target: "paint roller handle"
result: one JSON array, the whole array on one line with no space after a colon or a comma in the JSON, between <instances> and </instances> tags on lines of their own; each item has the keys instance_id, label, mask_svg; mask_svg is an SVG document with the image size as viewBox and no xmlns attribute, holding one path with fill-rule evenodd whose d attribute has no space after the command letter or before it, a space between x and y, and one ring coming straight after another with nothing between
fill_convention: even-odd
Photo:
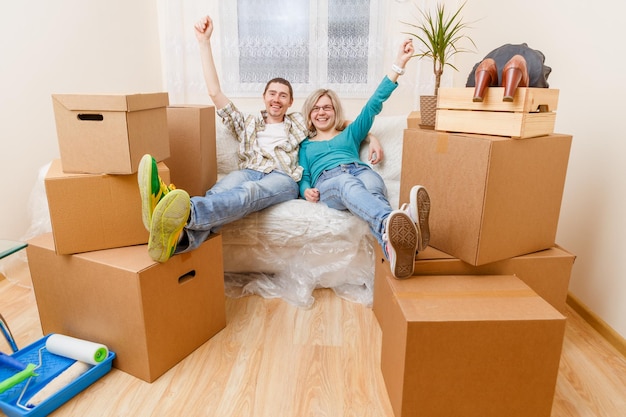
<instances>
[{"instance_id":1,"label":"paint roller handle","mask_svg":"<svg viewBox=\"0 0 626 417\"><path fill-rule=\"evenodd\" d=\"M2 352L0 352L0 365L4 365L18 370L21 371L26 369L27 365L19 361L11 356L6 354Z\"/></svg>"},{"instance_id":2,"label":"paint roller handle","mask_svg":"<svg viewBox=\"0 0 626 417\"><path fill-rule=\"evenodd\" d=\"M38 376L34 371L37 365L33 364L28 364L25 370L21 371L6 379L0 382L0 394L11 388L16 385L28 378L32 376Z\"/></svg>"}]
</instances>

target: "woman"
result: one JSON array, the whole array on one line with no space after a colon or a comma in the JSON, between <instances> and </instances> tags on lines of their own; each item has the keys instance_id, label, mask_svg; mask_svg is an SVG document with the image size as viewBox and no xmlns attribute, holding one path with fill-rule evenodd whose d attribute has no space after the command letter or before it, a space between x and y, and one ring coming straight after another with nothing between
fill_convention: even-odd
<instances>
[{"instance_id":1,"label":"woman","mask_svg":"<svg viewBox=\"0 0 626 417\"><path fill-rule=\"evenodd\" d=\"M304 103L303 110L310 133L300 146L299 163L304 169L302 178L299 184L301 196L311 202L325 202L329 207L341 210L348 210L368 223L371 231L378 241L391 265L391 271L396 278L407 278L413 274L415 253L428 245L429 237L428 220L430 201L426 188L419 186L413 187L410 194L410 203L403 205L400 210L392 210L387 197L387 192L383 179L365 163L359 159L359 148L372 126L375 116L381 112L382 106L397 86L397 78L404 73L404 67L413 55L414 49L411 40L407 39L403 43L389 72L384 78L357 118L346 127L341 104L335 92L322 89L311 94Z\"/></svg>"}]
</instances>

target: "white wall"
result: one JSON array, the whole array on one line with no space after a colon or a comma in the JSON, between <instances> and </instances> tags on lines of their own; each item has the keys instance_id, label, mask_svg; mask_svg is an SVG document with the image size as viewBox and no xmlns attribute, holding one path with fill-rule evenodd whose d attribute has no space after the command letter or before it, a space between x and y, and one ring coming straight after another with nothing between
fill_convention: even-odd
<instances>
[{"instance_id":1,"label":"white wall","mask_svg":"<svg viewBox=\"0 0 626 417\"><path fill-rule=\"evenodd\" d=\"M626 235L626 166L623 162L626 147L621 128L626 83L621 65L623 18L626 13L626 3L610 1L575 7L569 0L507 2L505 6L497 0L469 0L465 10L467 20L476 21L470 33L479 48L478 53L461 55L455 60L460 73L449 71L444 78L450 86L462 87L473 65L491 50L506 43L526 43L546 54L546 64L554 69L548 81L560 91L556 131L574 136L557 239L559 244L576 255L570 291L619 333L626 338L626 256L622 255L621 237ZM38 169L58 155L50 94L60 92L84 93L97 92L146 92L162 90L156 0L121 1L36 0L29 2L13 2L0 13L0 89L0 125L2 132L0 159L2 190L0 209L0 238L19 239L29 227L28 198L36 179ZM415 62L400 81L401 87L385 105L384 114L404 114L417 108L417 96L426 79L429 63ZM387 28L389 49L382 58L389 63L406 27L398 22L411 17L412 1L386 0L388 4ZM347 108L359 109L361 102L347 101ZM456 5L458 0L446 0L447 4Z\"/></svg>"},{"instance_id":2,"label":"white wall","mask_svg":"<svg viewBox=\"0 0 626 417\"><path fill-rule=\"evenodd\" d=\"M480 51L476 56L467 54L458 60L460 72L455 76L455 86L463 86L473 65L494 48L507 43L526 43L533 48L541 50L546 55L546 65L553 67L549 79L550 87L560 90L555 131L573 135L573 140L557 237L557 242L577 256L570 284L570 291L621 335L626 338L626 257L623 253L623 238L626 234L626 146L623 129L626 82L623 65L623 37L626 3L618 1L603 1L577 6L568 0L508 2L504 3L493 0L470 0L466 7L467 20L476 22L470 32Z\"/></svg>"},{"instance_id":3,"label":"white wall","mask_svg":"<svg viewBox=\"0 0 626 417\"><path fill-rule=\"evenodd\" d=\"M156 1L152 0L109 0L105 1L85 0L35 0L5 2L0 13L0 176L1 180L0 215L0 239L21 239L30 225L28 201L40 168L59 155L51 98L52 93L133 93L163 91L162 83Z\"/></svg>"},{"instance_id":4,"label":"white wall","mask_svg":"<svg viewBox=\"0 0 626 417\"><path fill-rule=\"evenodd\" d=\"M550 87L560 90L555 132L572 134L573 140L556 242L577 256L570 283L570 291L619 334L626 339L626 257L622 252L624 246L622 237L626 234L626 150L623 129L626 82L623 65L623 17L626 13L626 3L614 0L579 6L568 0L502 2L494 0L468 0L463 12L466 22L472 22L469 32L478 49L477 53L458 54L454 62L459 72L447 68L443 78L446 86L463 87L473 66L492 50L506 43L526 43L532 48L541 50L546 55L546 65L551 66ZM428 63L411 61L411 70L400 80L401 88L413 92L413 96L404 98L399 104L395 93L385 111L400 114L406 105L418 106L416 97L426 83L428 93ZM399 23L415 16L415 3L422 4L420 0L389 0L388 35L396 38L398 31L406 31L406 26ZM463 0L443 0L452 9Z\"/></svg>"}]
</instances>

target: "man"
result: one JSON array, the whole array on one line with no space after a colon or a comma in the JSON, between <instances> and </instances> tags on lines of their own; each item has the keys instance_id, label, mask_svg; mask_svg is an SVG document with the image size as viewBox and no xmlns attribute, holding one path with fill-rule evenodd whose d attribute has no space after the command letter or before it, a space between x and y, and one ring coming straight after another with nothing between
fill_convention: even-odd
<instances>
[{"instance_id":1,"label":"man","mask_svg":"<svg viewBox=\"0 0 626 417\"><path fill-rule=\"evenodd\" d=\"M165 185L158 175L156 161L149 154L143 157L139 166L138 180L142 202L143 221L150 233L148 245L149 254L155 261L165 262L173 255L195 249L223 225L237 220L251 213L282 202L297 198L299 191L298 182L302 175L302 169L298 164L298 147L308 134L304 118L300 113L286 113L293 102L293 91L289 82L281 78L276 78L268 82L263 93L265 109L256 115L242 113L222 92L214 61L210 39L214 28L213 20L208 15L195 23L194 30L199 45L204 77L209 95L217 110L217 114L235 135L238 141L239 170L229 173L202 196L190 197L186 191Z\"/></svg>"}]
</instances>

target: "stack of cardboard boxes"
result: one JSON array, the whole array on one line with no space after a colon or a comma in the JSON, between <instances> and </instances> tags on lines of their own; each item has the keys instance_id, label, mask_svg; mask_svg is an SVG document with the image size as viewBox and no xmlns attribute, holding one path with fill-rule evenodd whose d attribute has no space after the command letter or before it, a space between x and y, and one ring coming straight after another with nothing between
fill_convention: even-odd
<instances>
[{"instance_id":1,"label":"stack of cardboard boxes","mask_svg":"<svg viewBox=\"0 0 626 417\"><path fill-rule=\"evenodd\" d=\"M509 110L506 106L528 107L530 97L555 97L552 90L533 92L518 88L514 103L504 103L496 88L489 88L492 99L473 104L470 91L448 91L468 106L466 110L445 111L446 127L440 126L438 109L436 130L420 129L416 113L410 114L404 138L400 202L408 201L410 188L418 183L427 187L431 200L430 227L430 247L417 255L414 276L402 281L394 279L381 250L377 252L374 300L374 311L382 330L381 368L396 417L415 416L550 416L565 327L565 304L574 255L555 244L555 239L572 137L553 133L549 123L529 134L526 117L510 119ZM526 132L514 138L501 131L485 135L493 119L508 118L515 131ZM546 109L542 99L532 105ZM440 103L449 98L445 91ZM478 116L472 125L472 113Z\"/></svg>"},{"instance_id":2,"label":"stack of cardboard boxes","mask_svg":"<svg viewBox=\"0 0 626 417\"><path fill-rule=\"evenodd\" d=\"M113 365L123 371L149 382L153 381L226 326L221 236L215 234L197 250L174 257L162 265L151 260L147 251L148 232L143 225L137 175L138 164L144 153L152 154L158 162L159 172L163 179L195 193L204 193L216 180L214 107L208 106L168 107L168 93L121 95L56 95L52 97L61 159L52 162L44 181L53 232L32 238L27 248L32 281L44 334L58 333L106 344L117 356ZM204 171L204 176L192 175Z\"/></svg>"}]
</instances>

